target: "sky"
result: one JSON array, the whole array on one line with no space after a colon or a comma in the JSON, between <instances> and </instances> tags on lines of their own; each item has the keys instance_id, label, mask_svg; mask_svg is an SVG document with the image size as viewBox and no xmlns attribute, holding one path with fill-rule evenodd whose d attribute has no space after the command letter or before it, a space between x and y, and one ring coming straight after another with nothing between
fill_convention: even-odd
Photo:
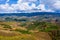
<instances>
[{"instance_id":1,"label":"sky","mask_svg":"<svg viewBox=\"0 0 60 40\"><path fill-rule=\"evenodd\" d=\"M25 13L32 12L59 12L60 14L60 0L0 0L0 13L24 13L27 12Z\"/></svg>"}]
</instances>

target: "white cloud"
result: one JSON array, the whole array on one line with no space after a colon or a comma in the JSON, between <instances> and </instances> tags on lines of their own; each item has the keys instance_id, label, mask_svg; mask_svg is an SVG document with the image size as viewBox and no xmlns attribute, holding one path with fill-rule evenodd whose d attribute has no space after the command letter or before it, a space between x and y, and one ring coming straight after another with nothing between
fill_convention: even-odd
<instances>
[{"instance_id":1,"label":"white cloud","mask_svg":"<svg viewBox=\"0 0 60 40\"><path fill-rule=\"evenodd\" d=\"M7 4L1 4L0 7L0 12L11 13L16 13L18 9L19 10L24 10L24 12L54 12L54 11L50 9L46 9L44 4L39 4L37 7L36 4L32 3L31 7L30 5L29 7L29 3L38 1L36 0L23 0L25 1L21 0L18 0L17 3L18 4L14 4L10 5L7 3L9 0L7 0L6 3ZM56 4L55 3L55 5L56 5ZM34 9L35 9L35 10L34 11Z\"/></svg>"},{"instance_id":2,"label":"white cloud","mask_svg":"<svg viewBox=\"0 0 60 40\"><path fill-rule=\"evenodd\" d=\"M8 2L9 2L9 0L5 1Z\"/></svg>"},{"instance_id":3,"label":"white cloud","mask_svg":"<svg viewBox=\"0 0 60 40\"><path fill-rule=\"evenodd\" d=\"M23 2L35 2L39 0L18 0L18 3Z\"/></svg>"},{"instance_id":4,"label":"white cloud","mask_svg":"<svg viewBox=\"0 0 60 40\"><path fill-rule=\"evenodd\" d=\"M43 4L39 4L41 5L37 6L38 9L45 10L45 5Z\"/></svg>"},{"instance_id":5,"label":"white cloud","mask_svg":"<svg viewBox=\"0 0 60 40\"><path fill-rule=\"evenodd\" d=\"M0 5L0 10L3 10L1 11L0 12L5 12L10 13L8 12L12 13L10 12L15 12L15 9L8 4L6 3L7 4Z\"/></svg>"},{"instance_id":6,"label":"white cloud","mask_svg":"<svg viewBox=\"0 0 60 40\"><path fill-rule=\"evenodd\" d=\"M56 1L53 6L55 9L60 9L60 1Z\"/></svg>"},{"instance_id":7,"label":"white cloud","mask_svg":"<svg viewBox=\"0 0 60 40\"><path fill-rule=\"evenodd\" d=\"M41 2L48 6L50 9L55 10L60 10L60 0L41 0Z\"/></svg>"},{"instance_id":8,"label":"white cloud","mask_svg":"<svg viewBox=\"0 0 60 40\"><path fill-rule=\"evenodd\" d=\"M40 4L37 8L41 10L43 12L54 12L54 11L50 9L46 9L44 4Z\"/></svg>"}]
</instances>

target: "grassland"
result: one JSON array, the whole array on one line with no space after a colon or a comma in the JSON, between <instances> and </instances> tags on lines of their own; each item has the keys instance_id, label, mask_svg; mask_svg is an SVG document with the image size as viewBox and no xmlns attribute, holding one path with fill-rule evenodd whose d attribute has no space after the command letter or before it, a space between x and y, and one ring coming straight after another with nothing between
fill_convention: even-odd
<instances>
[{"instance_id":1,"label":"grassland","mask_svg":"<svg viewBox=\"0 0 60 40\"><path fill-rule=\"evenodd\" d=\"M60 40L58 38L60 37L58 34L59 37L57 37L57 35L56 31L57 33L58 27L56 24L54 24L46 22L25 22L27 23L19 22L12 21L8 22L0 22L0 40L53 40L51 39L56 40ZM56 36L55 34L54 34L52 33L56 33ZM53 36L54 36L54 37L53 38Z\"/></svg>"}]
</instances>

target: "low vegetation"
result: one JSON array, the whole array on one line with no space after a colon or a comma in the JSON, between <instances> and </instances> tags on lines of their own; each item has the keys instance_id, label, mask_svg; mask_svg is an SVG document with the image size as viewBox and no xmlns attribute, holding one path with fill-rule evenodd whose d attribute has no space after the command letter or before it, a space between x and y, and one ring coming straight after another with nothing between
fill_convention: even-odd
<instances>
[{"instance_id":1,"label":"low vegetation","mask_svg":"<svg viewBox=\"0 0 60 40\"><path fill-rule=\"evenodd\" d=\"M19 25L17 21L17 23L12 22L13 23L15 24L10 24L7 22L0 23L0 26L3 26L0 28L4 28L2 29L0 29L1 30L9 29L8 30L11 32L15 32L16 34L15 38L14 36L12 37L7 37L7 34L5 33L2 34L6 34L6 37L2 36L4 35L0 36L0 40L38 40L39 39L40 40L40 36L39 37L40 34L40 32L45 32L45 33L50 35L48 36L50 36L52 40L59 40L60 36L60 31L58 29L58 25L56 24L54 24L50 22L43 22L36 21L32 22L28 23L29 22L21 23L19 21ZM38 36L38 38L36 38L36 36L37 34ZM21 29L21 28L25 28L26 29ZM5 31L9 32L7 30ZM17 35L18 33L18 37ZM15 25L16 25L16 26L15 27ZM14 28L14 29L13 30L13 28ZM58 32L59 32L59 33L58 34ZM1 34L1 33L0 32L0 34ZM8 34L9 34L10 33L8 33ZM42 35L43 35L43 34L42 33ZM11 22L10 22L10 23L11 23ZM38 34L39 34L39 35L38 35Z\"/></svg>"},{"instance_id":2,"label":"low vegetation","mask_svg":"<svg viewBox=\"0 0 60 40\"><path fill-rule=\"evenodd\" d=\"M23 34L30 34L32 33L27 30L16 29L14 30Z\"/></svg>"},{"instance_id":3,"label":"low vegetation","mask_svg":"<svg viewBox=\"0 0 60 40\"><path fill-rule=\"evenodd\" d=\"M4 27L2 28L6 28L10 29L13 28L9 25L5 24L0 24L2 26Z\"/></svg>"}]
</instances>

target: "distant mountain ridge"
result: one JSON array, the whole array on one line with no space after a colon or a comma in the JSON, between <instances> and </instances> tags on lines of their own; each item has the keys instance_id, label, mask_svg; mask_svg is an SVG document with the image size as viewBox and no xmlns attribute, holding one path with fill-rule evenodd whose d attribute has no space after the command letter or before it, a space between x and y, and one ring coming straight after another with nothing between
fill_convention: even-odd
<instances>
[{"instance_id":1,"label":"distant mountain ridge","mask_svg":"<svg viewBox=\"0 0 60 40\"><path fill-rule=\"evenodd\" d=\"M32 13L0 13L0 16L29 16L27 17L32 16L43 15L56 15L60 16L60 13L48 12L34 12Z\"/></svg>"}]
</instances>

